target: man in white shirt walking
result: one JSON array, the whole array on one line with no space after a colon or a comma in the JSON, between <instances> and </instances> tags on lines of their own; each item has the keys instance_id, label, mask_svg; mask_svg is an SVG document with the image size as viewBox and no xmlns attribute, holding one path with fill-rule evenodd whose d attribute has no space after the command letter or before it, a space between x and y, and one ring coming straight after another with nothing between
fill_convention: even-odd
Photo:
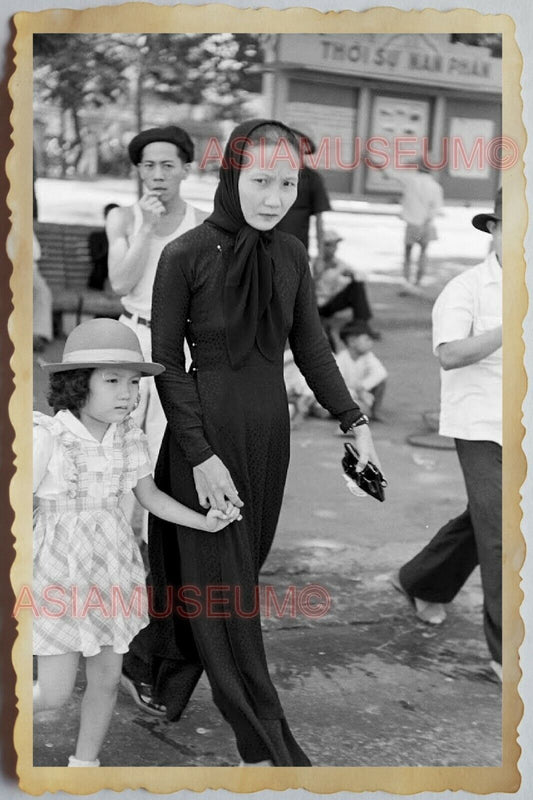
<instances>
[{"instance_id":1,"label":"man in white shirt walking","mask_svg":"<svg viewBox=\"0 0 533 800\"><path fill-rule=\"evenodd\" d=\"M457 452L465 482L468 501L467 509L459 516L447 523L421 552L401 568L392 583L410 598L419 617L428 623L439 624L447 615L442 605L451 601L462 587L473 570L479 563L484 597L484 630L494 670L501 680L502 646L502 367L502 195L499 189L493 214L478 214L472 219L473 226L492 235L493 249L484 262L452 279L438 298L433 309L433 347L441 365L441 401L440 434L455 438Z\"/></svg>"}]
</instances>

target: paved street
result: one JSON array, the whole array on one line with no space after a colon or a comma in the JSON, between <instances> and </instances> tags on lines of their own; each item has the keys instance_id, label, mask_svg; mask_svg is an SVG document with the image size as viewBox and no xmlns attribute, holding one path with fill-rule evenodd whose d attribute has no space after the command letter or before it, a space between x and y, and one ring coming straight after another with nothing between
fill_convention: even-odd
<instances>
[{"instance_id":1,"label":"paved street","mask_svg":"<svg viewBox=\"0 0 533 800\"><path fill-rule=\"evenodd\" d=\"M362 201L332 200L333 211L325 214L325 224L336 229L346 239L339 244L338 255L368 275L396 276L400 273L403 235L403 224L398 215L399 205L387 202L375 204ZM66 222L99 226L103 224L103 208L108 203L115 202L124 206L136 201L136 187L134 181L112 178L101 178L93 180L64 180L39 178L36 183L40 222ZM446 206L438 220L439 239L432 243L430 252L434 263L445 266L455 263L475 263L484 257L487 247L487 236L470 226L469 220L477 210L486 210L486 207ZM216 181L213 177L201 178L193 175L182 183L182 196L203 210L211 210Z\"/></svg>"},{"instance_id":2,"label":"paved street","mask_svg":"<svg viewBox=\"0 0 533 800\"><path fill-rule=\"evenodd\" d=\"M420 548L441 524L464 508L465 494L457 461L449 442L430 434L424 414L438 410L439 369L431 353L430 318L432 300L449 277L485 256L488 241L468 224L474 210L448 206L439 222L440 238L430 252L430 273L422 296L398 297L402 227L393 207L370 210L354 204L349 210L331 212L327 221L346 237L339 254L367 274L375 328L383 333L374 350L390 372L381 423L375 423L372 430L389 485L385 504L348 494L340 472L343 440L334 421L308 419L292 432L292 457L283 510L275 543L261 579L281 601L291 586L296 594L313 584L324 588L332 602L325 616L313 619L302 613L264 618L265 641L273 677L294 733L316 766L498 765L501 757L501 689L490 671L482 627L481 590L477 571L451 607L445 624L435 629L416 620L408 603L391 587L387 576ZM180 723L161 722L143 714L122 691L101 757L102 765L229 766L239 762L231 731L213 705L206 681L202 681ZM81 221L80 197L85 201L85 219L98 224L99 208L117 197L120 186L124 203L128 193L124 185L65 183L60 196L50 181L39 181L40 219L52 219L69 209L69 221ZM68 710L41 715L34 728L35 765L64 765L75 740L83 679L82 673ZM35 405L44 409L43 376L35 370ZM196 187L193 194L208 205L210 187ZM55 342L42 357L50 361L63 345ZM428 447L415 446L406 440L419 432Z\"/></svg>"}]
</instances>

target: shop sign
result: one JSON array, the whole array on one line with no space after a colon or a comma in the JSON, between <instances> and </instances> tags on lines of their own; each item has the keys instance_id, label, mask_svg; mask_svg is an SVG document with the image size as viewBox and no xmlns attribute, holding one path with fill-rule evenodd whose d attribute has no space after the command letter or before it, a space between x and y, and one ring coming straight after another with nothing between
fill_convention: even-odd
<instances>
[{"instance_id":1,"label":"shop sign","mask_svg":"<svg viewBox=\"0 0 533 800\"><path fill-rule=\"evenodd\" d=\"M484 48L456 46L442 40L434 49L420 39L422 47L404 46L400 36L366 37L362 35L356 37L349 35L281 34L278 56L280 62L296 63L338 73L382 77L396 81L456 86L469 86L481 90L492 91L501 89L501 60L491 57ZM439 40L440 36L432 36L432 41ZM413 42L412 35L405 39Z\"/></svg>"}]
</instances>

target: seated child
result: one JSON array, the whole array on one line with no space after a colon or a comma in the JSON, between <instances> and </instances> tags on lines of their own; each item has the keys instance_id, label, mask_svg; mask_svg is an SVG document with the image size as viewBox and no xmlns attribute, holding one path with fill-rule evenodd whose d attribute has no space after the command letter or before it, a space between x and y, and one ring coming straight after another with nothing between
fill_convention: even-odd
<instances>
[{"instance_id":1,"label":"seated child","mask_svg":"<svg viewBox=\"0 0 533 800\"><path fill-rule=\"evenodd\" d=\"M294 427L304 418L308 416L312 407L317 405L313 393L307 384L301 372L295 363L293 353L288 347L284 353L284 377L288 400L291 422L291 426Z\"/></svg>"},{"instance_id":2,"label":"seated child","mask_svg":"<svg viewBox=\"0 0 533 800\"><path fill-rule=\"evenodd\" d=\"M367 325L364 321L357 321L345 325L338 334L334 334L335 338L337 364L347 386L353 398L371 419L379 420L378 412L382 402L386 384L387 372L384 366L372 351L373 340Z\"/></svg>"},{"instance_id":3,"label":"seated child","mask_svg":"<svg viewBox=\"0 0 533 800\"><path fill-rule=\"evenodd\" d=\"M330 414L318 403L312 391L295 362L293 353L288 347L284 354L284 377L287 394L291 424L291 428L296 428L301 421L308 417L313 417L323 419L332 418Z\"/></svg>"}]
</instances>

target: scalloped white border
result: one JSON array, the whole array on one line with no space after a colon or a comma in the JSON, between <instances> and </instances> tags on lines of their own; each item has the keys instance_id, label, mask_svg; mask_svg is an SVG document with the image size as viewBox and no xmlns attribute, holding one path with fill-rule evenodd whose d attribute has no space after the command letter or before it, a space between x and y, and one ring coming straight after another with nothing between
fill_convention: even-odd
<instances>
[{"instance_id":1,"label":"scalloped white border","mask_svg":"<svg viewBox=\"0 0 533 800\"><path fill-rule=\"evenodd\" d=\"M8 240L8 253L16 268L11 280L15 309L8 322L8 331L16 349L11 363L15 373L15 392L10 404L10 418L17 431L14 446L18 470L11 484L11 498L16 511L17 557L11 573L15 593L23 578L31 574L31 545L21 533L29 529L27 494L31 467L31 437L24 423L32 409L27 385L31 384L30 352L31 308L23 308L31 261L31 214L28 207L31 194L31 175L26 176L28 146L31 155L31 125L24 124L31 112L31 62L28 82L28 42L19 36L16 43L17 71L9 84L16 105L11 119L15 129L15 146L7 162L7 175L16 177L8 197L14 228ZM269 788L278 790L299 786L321 792L378 790L409 792L466 788L479 793L512 790L510 783L499 784L505 768L440 769L436 768L405 768L400 771L394 768L329 768L258 770L246 770L205 768L196 770L151 768L137 770L134 784L164 793L184 787L198 791L210 785L240 792ZM80 12L61 10L17 15L17 26L27 34L30 30L65 31L162 30L255 30L276 32L290 30L305 32L348 29L346 23L352 12L323 14L315 10L298 8L277 12L266 9L247 11L223 5L167 7L128 3L121 6L91 8ZM517 456L506 473L512 478L506 497L506 527L512 538L509 552L514 570L521 566L525 547L519 533L520 510L517 502L510 508L510 493L518 495L518 486L525 478L525 459L517 454L522 434L519 410L526 390L519 333L526 306L522 244L527 222L522 163L504 177L505 218L514 222L505 241L505 262L515 264L512 276L512 313L506 314L506 337L513 340L512 350L507 347L505 363L513 366L513 397L506 396L506 419L512 410L505 434L506 451L509 443ZM487 16L467 8L445 13L431 10L408 12L388 7L357 14L357 30L363 32L384 32L383 21L387 30L413 32L459 30L504 30L509 47L504 53L504 126L525 148L525 133L521 118L520 80L522 60L514 39L514 23L509 15ZM132 785L131 769L103 768L79 782L68 770L31 767L31 705L21 690L32 681L26 665L31 664L31 639L21 620L19 637L14 649L21 713L14 730L23 790L38 793L60 789L86 793L104 787L120 790ZM505 730L512 735L520 717L516 704L509 709L510 694L516 695L518 665L505 662ZM519 606L520 593L516 579L506 593L506 617ZM515 644L520 641L522 630L510 632ZM514 745L512 759L515 764L519 752ZM516 787L517 770L511 765Z\"/></svg>"}]
</instances>

